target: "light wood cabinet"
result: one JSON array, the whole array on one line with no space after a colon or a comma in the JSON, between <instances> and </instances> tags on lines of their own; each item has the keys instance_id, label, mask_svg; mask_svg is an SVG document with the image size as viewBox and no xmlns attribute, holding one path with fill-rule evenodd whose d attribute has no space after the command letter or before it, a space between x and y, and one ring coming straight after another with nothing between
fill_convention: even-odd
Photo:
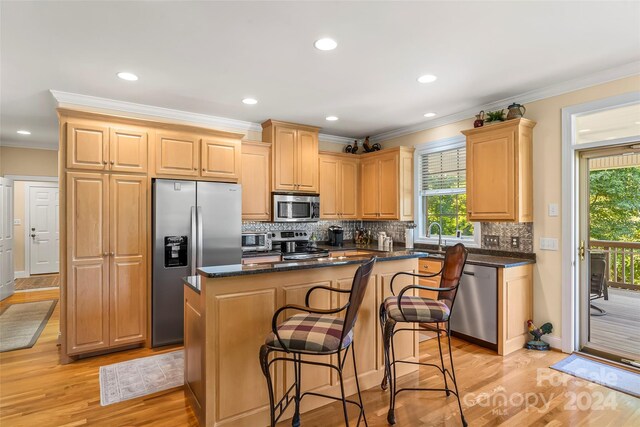
<instances>
[{"instance_id":1,"label":"light wood cabinet","mask_svg":"<svg viewBox=\"0 0 640 427\"><path fill-rule=\"evenodd\" d=\"M66 175L66 193L67 211L74 213L68 217L67 232L67 273L65 282L66 304L67 353L73 354L104 349L109 346L109 231L108 227L109 205L108 176L104 174L72 172Z\"/></svg>"},{"instance_id":2,"label":"light wood cabinet","mask_svg":"<svg viewBox=\"0 0 640 427\"><path fill-rule=\"evenodd\" d=\"M67 168L74 169L105 170L107 169L109 153L109 127L85 123L72 123L67 123L66 142L67 140L66 159Z\"/></svg>"},{"instance_id":3,"label":"light wood cabinet","mask_svg":"<svg viewBox=\"0 0 640 427\"><path fill-rule=\"evenodd\" d=\"M242 160L241 173L242 195L242 220L267 221L271 220L271 144L259 142L242 142Z\"/></svg>"},{"instance_id":4,"label":"light wood cabinet","mask_svg":"<svg viewBox=\"0 0 640 427\"><path fill-rule=\"evenodd\" d=\"M117 172L147 173L148 134L147 129L123 128L110 128L109 151L109 170Z\"/></svg>"},{"instance_id":5,"label":"light wood cabinet","mask_svg":"<svg viewBox=\"0 0 640 427\"><path fill-rule=\"evenodd\" d=\"M273 171L272 186L274 191L292 191L318 193L318 128L269 120L262 124L263 132L263 141L272 143Z\"/></svg>"},{"instance_id":6,"label":"light wood cabinet","mask_svg":"<svg viewBox=\"0 0 640 427\"><path fill-rule=\"evenodd\" d=\"M155 171L157 175L199 176L199 136L182 133L166 132L157 132L155 142Z\"/></svg>"},{"instance_id":7,"label":"light wood cabinet","mask_svg":"<svg viewBox=\"0 0 640 427\"><path fill-rule=\"evenodd\" d=\"M226 181L239 181L241 172L241 141L233 138L221 137L204 137L201 142L201 176L205 177L222 179Z\"/></svg>"},{"instance_id":8,"label":"light wood cabinet","mask_svg":"<svg viewBox=\"0 0 640 427\"><path fill-rule=\"evenodd\" d=\"M147 173L147 150L148 132L145 128L113 126L109 128L108 123L103 126L90 121L81 121L74 123L68 123L66 136L67 146L66 166L70 169L140 173Z\"/></svg>"},{"instance_id":9,"label":"light wood cabinet","mask_svg":"<svg viewBox=\"0 0 640 427\"><path fill-rule=\"evenodd\" d=\"M466 146L467 200L467 216L470 221L504 221L527 222L533 221L532 161L532 134L535 122L522 118L507 121L499 124L463 131L467 138Z\"/></svg>"},{"instance_id":10,"label":"light wood cabinet","mask_svg":"<svg viewBox=\"0 0 640 427\"><path fill-rule=\"evenodd\" d=\"M359 172L359 168L358 159L351 155L321 153L319 163L319 183L321 218L326 219L356 219L358 216L358 194L359 182L358 178Z\"/></svg>"},{"instance_id":11,"label":"light wood cabinet","mask_svg":"<svg viewBox=\"0 0 640 427\"><path fill-rule=\"evenodd\" d=\"M360 155L360 171L361 219L396 220L408 221L413 219L413 148L405 147L396 148Z\"/></svg>"},{"instance_id":12,"label":"light wood cabinet","mask_svg":"<svg viewBox=\"0 0 640 427\"><path fill-rule=\"evenodd\" d=\"M419 261L419 274L434 274L440 271L442 267L442 261L431 259L421 258ZM439 287L441 276L439 275L434 277L424 278L419 278L419 284L423 286L432 287ZM435 291L419 290L419 295L424 298L428 298L438 300L438 292Z\"/></svg>"},{"instance_id":13,"label":"light wood cabinet","mask_svg":"<svg viewBox=\"0 0 640 427\"><path fill-rule=\"evenodd\" d=\"M522 348L530 338L526 321L533 318L533 264L498 269L498 354L507 355Z\"/></svg>"},{"instance_id":14,"label":"light wood cabinet","mask_svg":"<svg viewBox=\"0 0 640 427\"><path fill-rule=\"evenodd\" d=\"M146 339L146 299L147 191L146 177L131 175L114 175L91 173L69 172L66 177L67 187L67 210L73 213L67 226L67 257L69 273L67 277L67 351L70 355L142 342Z\"/></svg>"},{"instance_id":15,"label":"light wood cabinet","mask_svg":"<svg viewBox=\"0 0 640 427\"><path fill-rule=\"evenodd\" d=\"M109 183L110 205L109 227L110 235L110 275L109 279L110 297L110 346L116 346L140 342L146 338L146 318L147 296L146 282L147 208L147 188L146 177L119 175L111 175Z\"/></svg>"}]
</instances>

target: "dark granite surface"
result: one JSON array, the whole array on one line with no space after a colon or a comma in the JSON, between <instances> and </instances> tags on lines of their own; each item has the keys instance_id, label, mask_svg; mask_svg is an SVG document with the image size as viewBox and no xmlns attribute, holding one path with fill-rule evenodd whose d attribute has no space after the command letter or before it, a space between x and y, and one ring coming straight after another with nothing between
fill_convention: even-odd
<instances>
[{"instance_id":1,"label":"dark granite surface","mask_svg":"<svg viewBox=\"0 0 640 427\"><path fill-rule=\"evenodd\" d=\"M467 264L502 268L506 268L535 263L535 254L510 253L510 252L486 250L472 248L468 248L469 252ZM339 247L331 246L324 244L318 244L319 248L326 249L333 251L365 250L367 251L378 252L377 245L357 246L352 242L345 242L343 246ZM444 254L437 251L437 246L425 245L420 245L420 247L412 250L407 250L403 247L394 245L394 249L408 251L419 252L425 254L421 257L426 257L438 259L444 259ZM522 255L534 255L527 257Z\"/></svg>"},{"instance_id":2,"label":"dark granite surface","mask_svg":"<svg viewBox=\"0 0 640 427\"><path fill-rule=\"evenodd\" d=\"M369 260L371 257L363 256L355 256L353 257L327 257L314 260L284 261L276 263L244 264L246 265L239 264L207 267L202 267L197 270L199 274L212 278L226 277L287 271L328 267L357 264L361 264ZM402 259L419 258L429 256L426 253L417 251L394 250L386 252L383 251L375 253L379 262L398 260Z\"/></svg>"},{"instance_id":3,"label":"dark granite surface","mask_svg":"<svg viewBox=\"0 0 640 427\"><path fill-rule=\"evenodd\" d=\"M201 277L198 275L194 276L183 277L183 283L198 293L200 293L201 285Z\"/></svg>"}]
</instances>

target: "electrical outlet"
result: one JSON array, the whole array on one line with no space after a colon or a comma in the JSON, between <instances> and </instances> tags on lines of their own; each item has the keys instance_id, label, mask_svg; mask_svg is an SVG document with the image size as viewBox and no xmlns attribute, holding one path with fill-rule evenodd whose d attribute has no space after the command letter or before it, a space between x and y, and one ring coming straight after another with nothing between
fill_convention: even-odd
<instances>
[{"instance_id":1,"label":"electrical outlet","mask_svg":"<svg viewBox=\"0 0 640 427\"><path fill-rule=\"evenodd\" d=\"M559 207L557 203L550 203L548 206L548 216L551 217L557 217L559 214Z\"/></svg>"},{"instance_id":2,"label":"electrical outlet","mask_svg":"<svg viewBox=\"0 0 640 427\"><path fill-rule=\"evenodd\" d=\"M560 248L559 247L558 239L554 238L542 238L541 236L540 241L540 249L543 250L547 250L556 251Z\"/></svg>"},{"instance_id":3,"label":"electrical outlet","mask_svg":"<svg viewBox=\"0 0 640 427\"><path fill-rule=\"evenodd\" d=\"M17 226L21 225L21 220L19 219L14 219L13 225Z\"/></svg>"},{"instance_id":4,"label":"electrical outlet","mask_svg":"<svg viewBox=\"0 0 640 427\"><path fill-rule=\"evenodd\" d=\"M520 238L517 236L511 236L511 247L514 248L519 249L520 245Z\"/></svg>"},{"instance_id":5,"label":"electrical outlet","mask_svg":"<svg viewBox=\"0 0 640 427\"><path fill-rule=\"evenodd\" d=\"M485 235L484 238L484 245L490 247L499 247L500 245L500 240L499 236L495 235Z\"/></svg>"}]
</instances>

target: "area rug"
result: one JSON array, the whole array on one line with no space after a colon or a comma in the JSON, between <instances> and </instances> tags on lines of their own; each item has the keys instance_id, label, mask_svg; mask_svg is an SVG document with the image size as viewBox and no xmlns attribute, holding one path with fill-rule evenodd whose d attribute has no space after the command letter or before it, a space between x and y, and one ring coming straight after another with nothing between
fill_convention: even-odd
<instances>
[{"instance_id":1,"label":"area rug","mask_svg":"<svg viewBox=\"0 0 640 427\"><path fill-rule=\"evenodd\" d=\"M180 386L184 385L184 350L179 350L171 352L127 361L100 367L99 377L100 383L101 405L104 406Z\"/></svg>"},{"instance_id":2,"label":"area rug","mask_svg":"<svg viewBox=\"0 0 640 427\"><path fill-rule=\"evenodd\" d=\"M42 301L9 304L0 314L0 352L6 352L21 349L30 348L36 343L54 310L57 300L46 300Z\"/></svg>"},{"instance_id":3,"label":"area rug","mask_svg":"<svg viewBox=\"0 0 640 427\"><path fill-rule=\"evenodd\" d=\"M551 368L604 386L619 391L629 394L636 397L640 397L640 373L635 373L631 371L616 367L574 354L551 366Z\"/></svg>"}]
</instances>

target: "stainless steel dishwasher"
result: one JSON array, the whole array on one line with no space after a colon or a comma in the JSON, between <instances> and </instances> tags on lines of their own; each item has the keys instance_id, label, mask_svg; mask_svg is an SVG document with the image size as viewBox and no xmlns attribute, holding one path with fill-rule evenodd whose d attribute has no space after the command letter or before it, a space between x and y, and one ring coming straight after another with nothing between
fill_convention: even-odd
<instances>
[{"instance_id":1,"label":"stainless steel dishwasher","mask_svg":"<svg viewBox=\"0 0 640 427\"><path fill-rule=\"evenodd\" d=\"M453 309L451 320L451 329L455 335L493 349L497 349L497 296L497 269L492 267L466 265L463 273Z\"/></svg>"}]
</instances>

